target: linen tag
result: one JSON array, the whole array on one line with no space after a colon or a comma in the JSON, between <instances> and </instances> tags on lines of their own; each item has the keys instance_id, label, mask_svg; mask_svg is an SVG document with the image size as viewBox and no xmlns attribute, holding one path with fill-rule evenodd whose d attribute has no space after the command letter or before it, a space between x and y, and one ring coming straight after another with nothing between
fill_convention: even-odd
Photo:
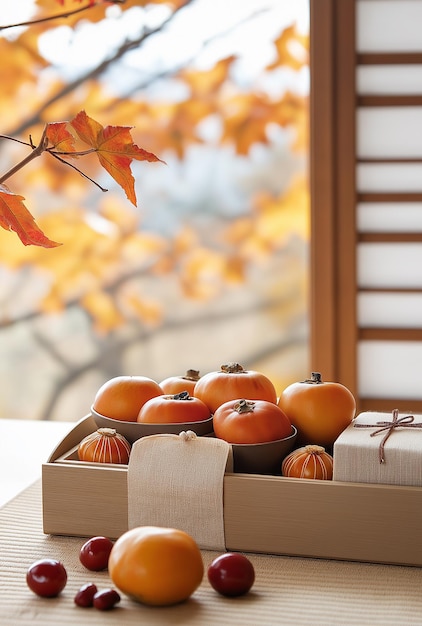
<instances>
[{"instance_id":1,"label":"linen tag","mask_svg":"<svg viewBox=\"0 0 422 626\"><path fill-rule=\"evenodd\" d=\"M198 437L191 431L183 431L179 435L167 434L153 435L141 438L133 444L128 465L128 528L144 525L151 525L181 529L190 534L202 549L225 550L223 493L224 473L233 471L232 447L225 441L211 437Z\"/></svg>"}]
</instances>

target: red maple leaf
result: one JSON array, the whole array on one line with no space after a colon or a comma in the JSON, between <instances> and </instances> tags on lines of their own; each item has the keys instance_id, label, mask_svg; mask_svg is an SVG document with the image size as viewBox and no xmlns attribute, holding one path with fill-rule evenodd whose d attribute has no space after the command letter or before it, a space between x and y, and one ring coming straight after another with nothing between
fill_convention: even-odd
<instances>
[{"instance_id":1,"label":"red maple leaf","mask_svg":"<svg viewBox=\"0 0 422 626\"><path fill-rule=\"evenodd\" d=\"M74 143L75 141L74 137L67 129L67 122L59 122L55 123L51 123L47 124L45 134L48 140L48 147L60 152L66 153L75 151Z\"/></svg>"},{"instance_id":2,"label":"red maple leaf","mask_svg":"<svg viewBox=\"0 0 422 626\"><path fill-rule=\"evenodd\" d=\"M128 199L136 206L135 181L130 168L132 160L161 161L158 157L134 144L129 127L123 126L103 126L87 115L84 111L80 111L73 120L46 124L41 140L37 146L31 142L32 153L12 168L1 180L5 180L29 162L45 152L68 165L67 159L95 153L101 164L126 193ZM37 225L33 217L23 203L24 197L13 193L4 185L0 184L0 227L15 231L25 245L36 245L50 248L61 245L48 239ZM74 146L77 139L88 145L88 149L79 150ZM72 166L82 175L95 183L78 168Z\"/></svg>"},{"instance_id":3,"label":"red maple leaf","mask_svg":"<svg viewBox=\"0 0 422 626\"><path fill-rule=\"evenodd\" d=\"M17 234L24 245L36 245L47 248L52 248L61 245L48 239L37 225L33 217L23 204L24 197L19 195L13 194L4 184L0 186L0 226L7 230L14 230Z\"/></svg>"},{"instance_id":4,"label":"red maple leaf","mask_svg":"<svg viewBox=\"0 0 422 626\"><path fill-rule=\"evenodd\" d=\"M88 116L85 111L80 111L70 123L80 139L94 149L101 164L113 178L124 190L129 200L136 206L137 202L134 187L134 178L130 169L132 160L155 162L161 161L158 157L134 144L130 133L131 127L123 126L103 126Z\"/></svg>"}]
</instances>

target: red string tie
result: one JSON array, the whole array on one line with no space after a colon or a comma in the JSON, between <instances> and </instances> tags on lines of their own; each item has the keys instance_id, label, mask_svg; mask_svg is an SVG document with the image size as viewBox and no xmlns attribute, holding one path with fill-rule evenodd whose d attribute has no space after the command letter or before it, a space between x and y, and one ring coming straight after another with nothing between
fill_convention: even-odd
<instances>
[{"instance_id":1,"label":"red string tie","mask_svg":"<svg viewBox=\"0 0 422 626\"><path fill-rule=\"evenodd\" d=\"M422 422L414 423L414 415L409 415L398 418L399 412L397 408L392 411L393 421L379 421L374 424L365 424L355 423L353 427L360 428L373 428L379 425L379 428L370 434L371 438L381 433L386 432L379 446L379 460L380 464L385 463L385 444L390 436L396 428L422 428Z\"/></svg>"}]
</instances>

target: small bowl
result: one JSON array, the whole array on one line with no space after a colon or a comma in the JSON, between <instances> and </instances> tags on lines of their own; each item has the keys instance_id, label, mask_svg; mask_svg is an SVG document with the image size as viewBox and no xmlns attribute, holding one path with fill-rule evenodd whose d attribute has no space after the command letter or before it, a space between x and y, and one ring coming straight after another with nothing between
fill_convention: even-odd
<instances>
[{"instance_id":1,"label":"small bowl","mask_svg":"<svg viewBox=\"0 0 422 626\"><path fill-rule=\"evenodd\" d=\"M198 436L203 436L212 434L213 430L213 418L211 417L206 420L194 422L178 423L157 423L159 424L131 422L113 419L100 414L91 407L91 413L98 428L112 428L125 437L131 445L135 441L145 436L156 434L178 434L183 431L191 430Z\"/></svg>"},{"instance_id":2,"label":"small bowl","mask_svg":"<svg viewBox=\"0 0 422 626\"><path fill-rule=\"evenodd\" d=\"M281 475L281 465L283 460L293 449L297 436L297 429L292 425L292 434L285 438L270 442L254 444L232 444L233 453L234 469L234 473L264 474L277 475Z\"/></svg>"}]
</instances>

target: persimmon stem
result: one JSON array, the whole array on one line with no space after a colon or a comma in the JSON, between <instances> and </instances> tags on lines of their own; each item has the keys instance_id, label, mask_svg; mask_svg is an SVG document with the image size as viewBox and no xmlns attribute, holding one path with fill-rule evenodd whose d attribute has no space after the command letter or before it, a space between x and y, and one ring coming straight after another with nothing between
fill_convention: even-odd
<instances>
[{"instance_id":1,"label":"persimmon stem","mask_svg":"<svg viewBox=\"0 0 422 626\"><path fill-rule=\"evenodd\" d=\"M244 399L240 399L232 408L240 414L249 412L253 412L255 407L255 402L248 400Z\"/></svg>"},{"instance_id":2,"label":"persimmon stem","mask_svg":"<svg viewBox=\"0 0 422 626\"><path fill-rule=\"evenodd\" d=\"M188 391L183 391L178 393L173 396L173 399L178 400L190 400L194 399L190 396Z\"/></svg>"},{"instance_id":3,"label":"persimmon stem","mask_svg":"<svg viewBox=\"0 0 422 626\"><path fill-rule=\"evenodd\" d=\"M189 369L183 377L183 379L189 380L194 382L198 381L200 377L199 375L199 371L197 370Z\"/></svg>"},{"instance_id":4,"label":"persimmon stem","mask_svg":"<svg viewBox=\"0 0 422 626\"><path fill-rule=\"evenodd\" d=\"M239 364L234 362L232 362L225 364L221 365L220 369L222 372L229 373L246 373L243 367Z\"/></svg>"},{"instance_id":5,"label":"persimmon stem","mask_svg":"<svg viewBox=\"0 0 422 626\"><path fill-rule=\"evenodd\" d=\"M311 378L305 380L300 382L311 384L323 384L322 376L321 373L317 372L312 372L311 374Z\"/></svg>"},{"instance_id":6,"label":"persimmon stem","mask_svg":"<svg viewBox=\"0 0 422 626\"><path fill-rule=\"evenodd\" d=\"M322 378L321 373L317 372L312 372L311 374L311 378L315 383L319 384L322 382Z\"/></svg>"}]
</instances>

